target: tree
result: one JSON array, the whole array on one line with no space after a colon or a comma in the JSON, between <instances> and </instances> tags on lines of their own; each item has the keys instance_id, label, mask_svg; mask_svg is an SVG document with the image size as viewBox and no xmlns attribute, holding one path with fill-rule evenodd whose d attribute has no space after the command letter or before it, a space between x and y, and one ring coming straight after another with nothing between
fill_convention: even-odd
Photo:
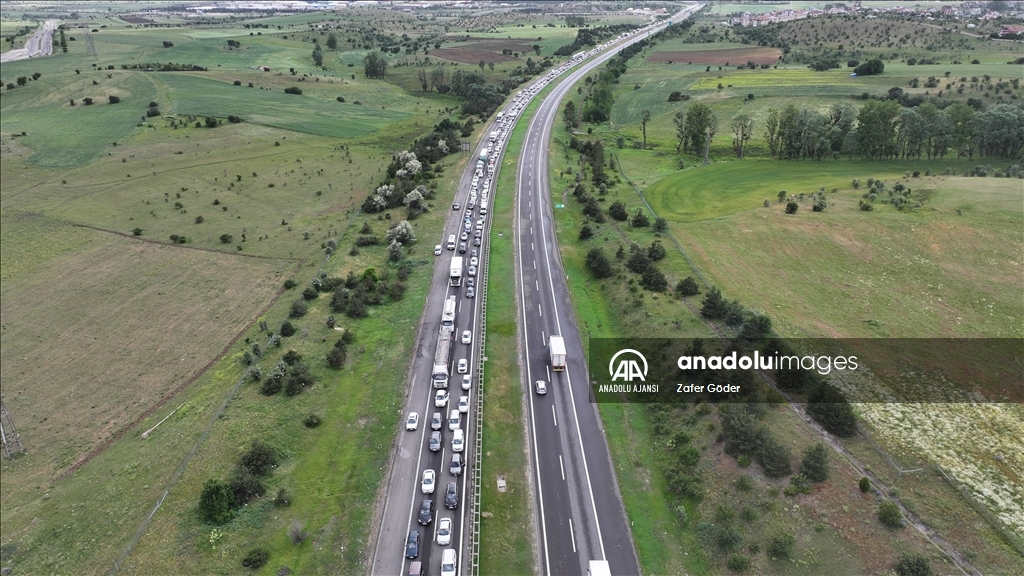
<instances>
[{"instance_id":1,"label":"tree","mask_svg":"<svg viewBox=\"0 0 1024 576\"><path fill-rule=\"evenodd\" d=\"M595 248L588 251L586 258L586 266L597 279L602 279L611 276L612 272L612 268L608 259L601 248Z\"/></svg>"},{"instance_id":2,"label":"tree","mask_svg":"<svg viewBox=\"0 0 1024 576\"><path fill-rule=\"evenodd\" d=\"M388 64L385 56L382 52L376 51L371 51L365 56L363 61L364 65L364 73L367 77L375 79L383 79L386 75Z\"/></svg>"},{"instance_id":3,"label":"tree","mask_svg":"<svg viewBox=\"0 0 1024 576\"><path fill-rule=\"evenodd\" d=\"M654 292L664 292L668 286L668 281L664 274L660 271L652 264L643 272L640 283L645 288Z\"/></svg>"},{"instance_id":4,"label":"tree","mask_svg":"<svg viewBox=\"0 0 1024 576\"><path fill-rule=\"evenodd\" d=\"M707 318L719 318L725 315L727 307L726 302L717 286L712 286L708 291L702 301L701 315Z\"/></svg>"},{"instance_id":5,"label":"tree","mask_svg":"<svg viewBox=\"0 0 1024 576\"><path fill-rule=\"evenodd\" d=\"M697 282L692 276L688 276L677 284L676 291L677 294L682 297L695 295L700 292L699 284Z\"/></svg>"},{"instance_id":6,"label":"tree","mask_svg":"<svg viewBox=\"0 0 1024 576\"><path fill-rule=\"evenodd\" d=\"M89 97L85 97L84 99L83 97L83 103L88 106L93 104L93 98Z\"/></svg>"},{"instance_id":7,"label":"tree","mask_svg":"<svg viewBox=\"0 0 1024 576\"><path fill-rule=\"evenodd\" d=\"M142 235L143 231L141 228L137 227L132 230L132 232L134 236L138 236Z\"/></svg>"},{"instance_id":8,"label":"tree","mask_svg":"<svg viewBox=\"0 0 1024 576\"><path fill-rule=\"evenodd\" d=\"M649 258L653 261L657 261L662 259L666 257L666 251L664 247L660 241L654 240L648 249L648 254Z\"/></svg>"},{"instance_id":9,"label":"tree","mask_svg":"<svg viewBox=\"0 0 1024 576\"><path fill-rule=\"evenodd\" d=\"M854 73L859 76L874 75L881 74L884 70L884 63L879 59L872 59L854 68Z\"/></svg>"},{"instance_id":10,"label":"tree","mask_svg":"<svg viewBox=\"0 0 1024 576\"><path fill-rule=\"evenodd\" d=\"M767 551L769 557L776 560L788 560L791 556L795 540L792 534L786 533L782 533L773 537L769 543Z\"/></svg>"},{"instance_id":11,"label":"tree","mask_svg":"<svg viewBox=\"0 0 1024 576\"><path fill-rule=\"evenodd\" d=\"M830 384L822 383L808 397L807 413L822 425L826 430L840 437L852 437L856 432L856 418L850 405L844 393L837 388Z\"/></svg>"},{"instance_id":12,"label":"tree","mask_svg":"<svg viewBox=\"0 0 1024 576\"><path fill-rule=\"evenodd\" d=\"M895 573L899 576L934 576L934 572L926 556L919 553L902 554L898 559L894 569Z\"/></svg>"},{"instance_id":13,"label":"tree","mask_svg":"<svg viewBox=\"0 0 1024 576\"><path fill-rule=\"evenodd\" d=\"M754 340L763 338L771 333L772 325L772 321L766 314L755 314L750 320L744 323L741 333L742 337Z\"/></svg>"},{"instance_id":14,"label":"tree","mask_svg":"<svg viewBox=\"0 0 1024 576\"><path fill-rule=\"evenodd\" d=\"M870 488L870 480L866 477L862 477L859 481L858 485L861 492L864 493L868 492Z\"/></svg>"},{"instance_id":15,"label":"tree","mask_svg":"<svg viewBox=\"0 0 1024 576\"><path fill-rule=\"evenodd\" d=\"M414 232L412 227L408 220L403 220L388 230L385 237L388 242L396 242L404 246L413 244L416 240Z\"/></svg>"},{"instance_id":16,"label":"tree","mask_svg":"<svg viewBox=\"0 0 1024 576\"><path fill-rule=\"evenodd\" d=\"M216 127L218 123L216 118L208 116L206 117L205 118L205 124L208 128L212 128Z\"/></svg>"},{"instance_id":17,"label":"tree","mask_svg":"<svg viewBox=\"0 0 1024 576\"><path fill-rule=\"evenodd\" d=\"M785 211L786 214L795 214L800 206L794 201L790 201L786 204Z\"/></svg>"},{"instance_id":18,"label":"tree","mask_svg":"<svg viewBox=\"0 0 1024 576\"><path fill-rule=\"evenodd\" d=\"M574 101L570 99L565 104L563 112L563 117L569 130L579 127L580 123L579 115L577 107Z\"/></svg>"},{"instance_id":19,"label":"tree","mask_svg":"<svg viewBox=\"0 0 1024 576\"><path fill-rule=\"evenodd\" d=\"M109 95L108 98L108 102L111 104L116 104L120 102L120 98L118 96L114 95Z\"/></svg>"},{"instance_id":20,"label":"tree","mask_svg":"<svg viewBox=\"0 0 1024 576\"><path fill-rule=\"evenodd\" d=\"M253 474L257 476L265 476L270 473L273 467L277 464L279 459L276 450L258 439L253 440L249 449L241 457L239 462L241 466L247 469Z\"/></svg>"},{"instance_id":21,"label":"tree","mask_svg":"<svg viewBox=\"0 0 1024 576\"><path fill-rule=\"evenodd\" d=\"M733 133L733 147L738 159L743 159L744 149L747 143L752 138L753 121L747 114L740 114L733 119L731 125Z\"/></svg>"},{"instance_id":22,"label":"tree","mask_svg":"<svg viewBox=\"0 0 1024 576\"><path fill-rule=\"evenodd\" d=\"M339 369L343 367L346 359L347 348L340 339L327 355L327 362L329 367L333 369ZM337 344L343 344L340 346Z\"/></svg>"},{"instance_id":23,"label":"tree","mask_svg":"<svg viewBox=\"0 0 1024 576\"><path fill-rule=\"evenodd\" d=\"M299 318L305 315L308 309L307 305L304 300L297 300L292 303L289 312L289 318Z\"/></svg>"},{"instance_id":24,"label":"tree","mask_svg":"<svg viewBox=\"0 0 1024 576\"><path fill-rule=\"evenodd\" d=\"M404 256L403 248L401 243L396 240L392 240L388 247L388 260L392 262L398 262L402 260Z\"/></svg>"},{"instance_id":25,"label":"tree","mask_svg":"<svg viewBox=\"0 0 1024 576\"><path fill-rule=\"evenodd\" d=\"M899 528L902 524L902 515L897 504L890 502L884 502L879 505L878 514L879 520L886 526L893 528Z\"/></svg>"},{"instance_id":26,"label":"tree","mask_svg":"<svg viewBox=\"0 0 1024 576\"><path fill-rule=\"evenodd\" d=\"M646 270L652 266L652 262L646 250L634 244L631 248L631 252L629 258L626 263L626 267L632 272L639 274L643 274Z\"/></svg>"},{"instance_id":27,"label":"tree","mask_svg":"<svg viewBox=\"0 0 1024 576\"><path fill-rule=\"evenodd\" d=\"M816 483L827 481L829 475L828 460L828 450L823 443L818 442L804 451L802 455L802 459L800 469L800 473L809 480Z\"/></svg>"},{"instance_id":28,"label":"tree","mask_svg":"<svg viewBox=\"0 0 1024 576\"><path fill-rule=\"evenodd\" d=\"M791 471L791 466L790 462L791 454L789 448L784 445L773 436L765 432L762 437L761 443L757 452L758 461L765 473L770 478L780 478L789 475Z\"/></svg>"},{"instance_id":29,"label":"tree","mask_svg":"<svg viewBox=\"0 0 1024 576\"><path fill-rule=\"evenodd\" d=\"M229 486L235 501L238 505L244 504L253 498L261 496L265 491L265 487L259 477L248 470L247 468L240 466L236 470L234 475L230 481Z\"/></svg>"},{"instance_id":30,"label":"tree","mask_svg":"<svg viewBox=\"0 0 1024 576\"><path fill-rule=\"evenodd\" d=\"M211 479L205 483L200 497L199 506L200 516L207 522L218 525L223 524L230 519L234 506L234 502L229 485L223 481Z\"/></svg>"},{"instance_id":31,"label":"tree","mask_svg":"<svg viewBox=\"0 0 1024 576\"><path fill-rule=\"evenodd\" d=\"M586 240L590 238L594 235L592 228L588 224L584 224L581 228L579 235L579 240Z\"/></svg>"},{"instance_id":32,"label":"tree","mask_svg":"<svg viewBox=\"0 0 1024 576\"><path fill-rule=\"evenodd\" d=\"M718 123L717 118L709 107L705 103L698 102L691 107L686 114L683 126L683 135L682 148L683 152L690 152L696 154L703 153L705 165L709 162L709 151L710 143L716 133Z\"/></svg>"},{"instance_id":33,"label":"tree","mask_svg":"<svg viewBox=\"0 0 1024 576\"><path fill-rule=\"evenodd\" d=\"M230 234L222 234L219 239L221 243L228 244L230 244L233 240L233 236Z\"/></svg>"},{"instance_id":34,"label":"tree","mask_svg":"<svg viewBox=\"0 0 1024 576\"><path fill-rule=\"evenodd\" d=\"M322 53L320 49L320 45L317 43L314 48L312 52L312 58L316 67L321 67L323 63L323 58Z\"/></svg>"},{"instance_id":35,"label":"tree","mask_svg":"<svg viewBox=\"0 0 1024 576\"><path fill-rule=\"evenodd\" d=\"M326 42L327 48L333 51L337 49L337 36L332 32L328 34Z\"/></svg>"},{"instance_id":36,"label":"tree","mask_svg":"<svg viewBox=\"0 0 1024 576\"><path fill-rule=\"evenodd\" d=\"M495 67L495 63L493 62L488 62L488 66L489 70L493 73Z\"/></svg>"},{"instance_id":37,"label":"tree","mask_svg":"<svg viewBox=\"0 0 1024 576\"><path fill-rule=\"evenodd\" d=\"M630 221L630 225L633 227L646 227L650 225L650 220L646 213L644 212L642 208L638 207L635 211Z\"/></svg>"},{"instance_id":38,"label":"tree","mask_svg":"<svg viewBox=\"0 0 1024 576\"><path fill-rule=\"evenodd\" d=\"M616 201L609 206L608 213L611 218L617 221L624 221L628 220L629 216L624 203L620 201Z\"/></svg>"},{"instance_id":39,"label":"tree","mask_svg":"<svg viewBox=\"0 0 1024 576\"><path fill-rule=\"evenodd\" d=\"M24 86L27 84L28 78L27 76L21 76L17 77L16 81L19 86Z\"/></svg>"},{"instance_id":40,"label":"tree","mask_svg":"<svg viewBox=\"0 0 1024 576\"><path fill-rule=\"evenodd\" d=\"M900 111L899 103L891 100L881 101L871 100L863 106L858 114L857 138L861 155L868 159L889 158L896 152L894 123Z\"/></svg>"},{"instance_id":41,"label":"tree","mask_svg":"<svg viewBox=\"0 0 1024 576\"><path fill-rule=\"evenodd\" d=\"M485 60L481 59L478 65L481 71L482 73L484 69L486 65L486 64Z\"/></svg>"},{"instance_id":42,"label":"tree","mask_svg":"<svg viewBox=\"0 0 1024 576\"><path fill-rule=\"evenodd\" d=\"M646 149L647 145L647 138L646 127L651 119L651 113L649 109L643 109L641 112L641 121L643 137L643 148Z\"/></svg>"},{"instance_id":43,"label":"tree","mask_svg":"<svg viewBox=\"0 0 1024 576\"><path fill-rule=\"evenodd\" d=\"M270 553L265 548L257 547L258 548L251 549L242 560L242 566L255 570L264 566L269 561Z\"/></svg>"},{"instance_id":44,"label":"tree","mask_svg":"<svg viewBox=\"0 0 1024 576\"><path fill-rule=\"evenodd\" d=\"M658 233L665 233L668 231L668 227L667 220L661 217L656 217L654 223L653 230Z\"/></svg>"},{"instance_id":45,"label":"tree","mask_svg":"<svg viewBox=\"0 0 1024 576\"><path fill-rule=\"evenodd\" d=\"M677 144L676 149L678 154L681 150L681 148L686 139L686 128L685 123L686 113L683 111L677 111L673 118L673 122L676 126Z\"/></svg>"}]
</instances>

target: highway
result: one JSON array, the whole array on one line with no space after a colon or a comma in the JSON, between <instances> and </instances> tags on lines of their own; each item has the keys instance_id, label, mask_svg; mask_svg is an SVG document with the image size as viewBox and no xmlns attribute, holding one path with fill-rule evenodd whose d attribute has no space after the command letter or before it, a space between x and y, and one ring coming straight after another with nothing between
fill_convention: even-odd
<instances>
[{"instance_id":1,"label":"highway","mask_svg":"<svg viewBox=\"0 0 1024 576\"><path fill-rule=\"evenodd\" d=\"M460 208L449 210L442 235L433 242L421 237L422 244L440 243L443 249L436 259L430 291L426 299L408 376L402 421L378 504L378 514L368 540L373 549L369 568L370 574L408 574L410 561L419 561L431 573L438 573L442 551L450 547L457 552L459 574L470 573L472 543L471 506L474 479L475 411L480 409L477 374L482 343L479 338L480 298L468 297L470 279L480 282L481 296L485 295L487 249L491 215L482 216L482 204L489 199L485 187L489 177L493 195L505 143L521 112L545 84L584 58L580 55L528 84L485 130L458 185L454 201ZM570 472L572 493L585 488L590 500L562 498L568 511L561 518L571 524L576 517L581 544L579 555L571 528L551 540L556 547L549 554L548 537L539 530L547 574L582 574L580 559L605 557L600 530L607 530L617 540L611 549L620 551L613 566L622 566L622 574L638 573L637 563L614 481L598 482L596 491L591 490L587 460L599 459L595 469L610 481L610 462L594 408L587 403L585 389L582 400L561 400L561 390L552 394L556 416L560 409L576 429L576 437L562 437L559 443L568 459L557 464ZM431 379L444 305L449 296L456 300L453 351L448 361L450 399L446 407L436 407ZM454 432L448 426L448 415L463 394L469 396L470 406L456 427L465 434L464 472L457 477L449 473ZM558 258L553 236L543 243L545 274L534 279L551 287L550 298L542 306L553 303L555 286L549 280L552 269L548 257ZM535 176L527 173L531 185L523 189L524 174L520 171L517 195L547 189L545 156L535 165L544 167ZM439 411L444 421L440 451L429 450L432 415ZM454 234L458 245L465 217L471 225L465 254L447 248L447 238ZM465 260L462 286L450 286L449 273L452 258L461 255ZM572 374L581 373L583 357L578 333L569 345ZM441 518L452 518L451 544L436 545L436 529ZM594 522L594 494L610 494L615 504L600 514L600 526ZM420 532L420 551L414 560L405 559L406 541L410 531ZM454 511L445 508L445 490L452 480L457 484L458 506ZM497 132L497 153L490 151L481 174L476 160L489 145L489 134ZM422 473L429 469L436 473L435 490L429 495L421 492ZM563 280L554 322L559 322L558 313L572 317ZM454 367L461 360L466 359L471 382L468 392L462 389L462 377ZM620 42L593 64L585 64L587 70L614 55L617 49L644 35L638 34ZM418 521L423 500L433 501L433 517L427 525ZM405 431L405 416L412 412L420 415L417 430ZM475 209L467 209L475 176L480 181ZM480 258L477 277L466 275L470 257ZM533 153L546 148L549 125L542 142L533 137ZM545 471L550 472L558 454L544 453ZM459 338L465 329L472 333L472 343L463 345ZM480 221L481 246L473 247L473 236ZM586 453L571 448L583 446L581 429L589 441ZM574 73L572 81L557 88L562 93L582 75ZM589 411L577 419L577 401ZM537 119L530 126L529 136L537 136ZM536 201L538 222L545 202ZM551 568L549 556L557 554L556 567ZM535 360L542 361L531 354L528 364L536 369ZM529 391L529 378L522 385ZM599 443L590 437L596 431ZM531 210L535 202L527 200Z\"/></svg>"},{"instance_id":2,"label":"highway","mask_svg":"<svg viewBox=\"0 0 1024 576\"><path fill-rule=\"evenodd\" d=\"M521 329L521 349L527 352L520 366L526 377L524 387L529 396L529 436L531 444L542 574L563 575L587 574L589 560L606 560L613 575L640 574L639 566L596 405L589 402L589 379L581 338L575 322L571 300L555 237L548 169L549 141L561 100L575 83L616 54L618 49L647 36L649 32L631 36L570 74L546 97L528 127L523 144L517 180L515 223L516 270ZM551 372L548 337L561 334L565 341L568 362L564 372ZM547 380L548 394L539 395L531 391L535 380ZM682 20L700 8L699 4L673 16L672 21Z\"/></svg>"},{"instance_id":3,"label":"highway","mask_svg":"<svg viewBox=\"0 0 1024 576\"><path fill-rule=\"evenodd\" d=\"M0 55L0 62L4 63L19 60L51 55L53 47L52 44L53 34L58 26L58 20L47 20L40 29L27 39L24 47L19 49L13 49Z\"/></svg>"}]
</instances>

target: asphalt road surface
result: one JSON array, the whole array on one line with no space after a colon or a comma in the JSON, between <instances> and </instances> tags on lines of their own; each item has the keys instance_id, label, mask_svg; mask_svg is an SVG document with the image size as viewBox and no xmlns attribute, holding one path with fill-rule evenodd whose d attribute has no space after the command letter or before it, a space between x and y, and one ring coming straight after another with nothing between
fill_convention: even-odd
<instances>
[{"instance_id":1,"label":"asphalt road surface","mask_svg":"<svg viewBox=\"0 0 1024 576\"><path fill-rule=\"evenodd\" d=\"M626 46L662 28L630 36L570 74L544 100L530 124L524 140L517 182L516 224L516 265L522 331L523 366L529 390L529 435L534 468L542 574L563 575L586 574L589 560L605 560L614 575L639 574L640 570L596 406L590 402L589 379L580 336L575 323L566 277L560 259L552 221L552 203L548 173L548 150L551 132L562 98L575 83ZM561 334L565 341L568 362L564 372L551 372L548 337ZM535 380L547 380L547 395L538 395L531 390ZM673 22L682 20L699 8L699 4L672 17Z\"/></svg>"},{"instance_id":2,"label":"asphalt road surface","mask_svg":"<svg viewBox=\"0 0 1024 576\"><path fill-rule=\"evenodd\" d=\"M40 30L36 31L26 42L24 47L19 49L13 49L0 55L0 62L7 62L51 55L53 47L52 45L53 35L58 26L58 21L54 20L47 20Z\"/></svg>"}]
</instances>

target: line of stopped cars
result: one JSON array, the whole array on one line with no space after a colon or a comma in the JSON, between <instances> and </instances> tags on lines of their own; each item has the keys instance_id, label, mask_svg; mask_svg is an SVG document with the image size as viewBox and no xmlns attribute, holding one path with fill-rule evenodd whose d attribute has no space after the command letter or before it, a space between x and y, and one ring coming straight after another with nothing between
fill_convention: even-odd
<instances>
[{"instance_id":1,"label":"line of stopped cars","mask_svg":"<svg viewBox=\"0 0 1024 576\"><path fill-rule=\"evenodd\" d=\"M553 69L518 93L504 110L497 113L495 129L489 133L488 143L478 156L467 203L463 206L458 200L452 204L452 210L464 213L456 233L449 233L445 242L434 246L434 256L441 256L446 249L453 252L449 285L455 287L463 284L463 255L469 252L465 281L465 297L472 298L476 295L476 279L481 263L481 253L497 162L516 120L531 99L562 73L628 35L624 33L620 37L574 56L567 62ZM443 449L445 421L443 412L453 400L447 391L451 362L450 358L454 333L455 296L450 296L446 301L431 381L436 389L434 407L440 410L431 414L428 450L438 452ZM453 478L460 476L466 466L465 433L462 427L462 415L469 412L469 395L459 396L458 405L449 408L447 426L452 433L449 475ZM428 468L422 471L420 489L425 498L421 501L417 522L424 527L433 524L436 512L433 497L439 480L436 471ZM453 517L437 518L433 539L441 546L452 546ZM457 573L458 557L455 548L444 548L441 555L440 572L441 576L453 576ZM457 510L459 505L458 485L452 480L447 482L442 496L445 510ZM413 560L420 555L421 533L414 529L409 532L406 547L406 557ZM472 383L468 359L462 358L456 362L456 372L462 376L462 391L470 391ZM411 411L406 421L406 430L418 430L419 414ZM409 576L420 576L426 572L420 562L411 562ZM464 330L459 341L465 345L473 345L472 331ZM537 394L547 394L545 381L538 381L533 385Z\"/></svg>"}]
</instances>

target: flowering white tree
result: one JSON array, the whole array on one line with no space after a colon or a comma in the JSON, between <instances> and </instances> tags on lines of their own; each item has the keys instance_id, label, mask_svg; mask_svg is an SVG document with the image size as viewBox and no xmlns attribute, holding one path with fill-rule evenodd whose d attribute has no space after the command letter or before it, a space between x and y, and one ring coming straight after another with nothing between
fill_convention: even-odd
<instances>
[{"instance_id":1,"label":"flowering white tree","mask_svg":"<svg viewBox=\"0 0 1024 576\"><path fill-rule=\"evenodd\" d=\"M396 160L403 167L396 171L396 176L403 179L412 177L419 173L422 169L422 164L416 157L415 153L403 149L397 156Z\"/></svg>"},{"instance_id":2,"label":"flowering white tree","mask_svg":"<svg viewBox=\"0 0 1024 576\"><path fill-rule=\"evenodd\" d=\"M424 198L422 191L421 193L418 186L417 188L408 193L402 202L411 210L420 211L426 211L426 208L423 202Z\"/></svg>"},{"instance_id":3,"label":"flowering white tree","mask_svg":"<svg viewBox=\"0 0 1024 576\"><path fill-rule=\"evenodd\" d=\"M414 243L416 240L412 226L407 220L403 220L387 231L386 236L386 240L389 242L396 242L402 245L408 245Z\"/></svg>"},{"instance_id":4,"label":"flowering white tree","mask_svg":"<svg viewBox=\"0 0 1024 576\"><path fill-rule=\"evenodd\" d=\"M377 188L373 197L372 201L375 211L380 211L386 209L392 196L394 193L394 185L386 184Z\"/></svg>"},{"instance_id":5,"label":"flowering white tree","mask_svg":"<svg viewBox=\"0 0 1024 576\"><path fill-rule=\"evenodd\" d=\"M442 138L440 138L437 145L440 150L445 154L449 153L450 149L446 141Z\"/></svg>"}]
</instances>

